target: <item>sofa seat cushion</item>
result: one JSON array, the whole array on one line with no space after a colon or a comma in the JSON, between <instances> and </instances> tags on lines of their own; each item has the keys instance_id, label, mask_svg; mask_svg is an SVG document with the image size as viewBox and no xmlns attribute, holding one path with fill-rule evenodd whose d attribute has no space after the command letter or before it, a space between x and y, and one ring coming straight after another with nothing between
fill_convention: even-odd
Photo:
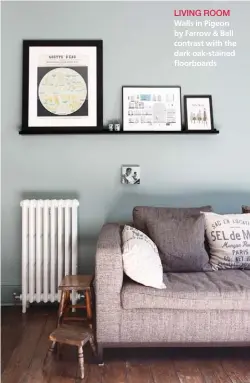
<instances>
[{"instance_id":1,"label":"sofa seat cushion","mask_svg":"<svg viewBox=\"0 0 250 383\"><path fill-rule=\"evenodd\" d=\"M210 310L241 310L250 311L250 270L223 270L211 272L175 273L165 273L163 280L167 287L164 291L140 285L130 280L124 283L121 294L122 306L125 309L157 309Z\"/></svg>"}]
</instances>

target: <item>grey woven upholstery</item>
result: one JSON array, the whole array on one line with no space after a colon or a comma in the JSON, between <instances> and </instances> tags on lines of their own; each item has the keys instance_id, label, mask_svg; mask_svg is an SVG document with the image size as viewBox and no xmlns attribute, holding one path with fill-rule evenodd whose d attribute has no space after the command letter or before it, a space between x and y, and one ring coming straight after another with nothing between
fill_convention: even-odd
<instances>
[{"instance_id":1,"label":"grey woven upholstery","mask_svg":"<svg viewBox=\"0 0 250 383\"><path fill-rule=\"evenodd\" d=\"M119 338L121 311L121 296L120 294L123 282L123 271L121 245L121 226L118 224L105 224L102 229L98 239L96 257L95 283L96 295L97 339L97 341L117 341Z\"/></svg>"},{"instance_id":2,"label":"grey woven upholstery","mask_svg":"<svg viewBox=\"0 0 250 383\"><path fill-rule=\"evenodd\" d=\"M164 282L167 288L162 290L147 287L129 280L124 283L121 294L122 298L122 307L125 309L142 309L140 308L155 309L200 310L204 310L205 307L208 310L245 310L246 306L246 302L250 302L250 270L219 270L221 271L209 272L175 273L170 273L164 274Z\"/></svg>"},{"instance_id":3,"label":"grey woven upholstery","mask_svg":"<svg viewBox=\"0 0 250 383\"><path fill-rule=\"evenodd\" d=\"M166 282L167 290L159 291L130 282L123 275L121 243L121 226L117 224L107 224L102 228L97 245L95 285L96 292L97 342L102 345L116 343L175 343L206 343L209 347L210 343L226 343L239 342L250 346L250 318L249 271L231 270L217 272L199 273L180 274L168 273ZM166 294L163 298L159 294Z\"/></svg>"}]
</instances>

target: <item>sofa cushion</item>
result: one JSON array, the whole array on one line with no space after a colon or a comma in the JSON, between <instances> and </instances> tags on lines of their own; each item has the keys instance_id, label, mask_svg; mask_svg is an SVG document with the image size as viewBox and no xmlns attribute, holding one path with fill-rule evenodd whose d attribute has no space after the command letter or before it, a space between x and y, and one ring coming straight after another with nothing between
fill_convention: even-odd
<instances>
[{"instance_id":1,"label":"sofa cushion","mask_svg":"<svg viewBox=\"0 0 250 383\"><path fill-rule=\"evenodd\" d=\"M125 274L133 280L146 286L162 289L167 288L163 282L163 270L157 247L156 246L151 239L142 232L125 224L122 234L123 246L123 267Z\"/></svg>"},{"instance_id":2,"label":"sofa cushion","mask_svg":"<svg viewBox=\"0 0 250 383\"><path fill-rule=\"evenodd\" d=\"M205 239L205 234L204 221L201 219L196 220L201 214L201 212L212 212L212 206L205 206L190 208L179 208L157 207L138 206L133 209L133 214L134 226L138 229L146 233L154 242L158 248L162 262L164 271L176 272L185 271L209 271L212 269L209 263L209 258L207 252L209 249L208 244ZM193 228L191 220L194 224ZM199 233L198 237L195 233ZM188 222L189 217L192 217Z\"/></svg>"},{"instance_id":3,"label":"sofa cushion","mask_svg":"<svg viewBox=\"0 0 250 383\"><path fill-rule=\"evenodd\" d=\"M147 226L150 237L158 247L159 253L163 266L163 270L166 272L181 272L204 271L211 271L211 266L209 262L209 257L204 245L205 233L205 223L204 217L201 213L200 215L184 216L181 219L170 216L168 218L150 221L148 221Z\"/></svg>"},{"instance_id":4,"label":"sofa cushion","mask_svg":"<svg viewBox=\"0 0 250 383\"><path fill-rule=\"evenodd\" d=\"M122 305L124 309L165 309L188 310L245 310L250 311L250 271L242 270L224 270L224 271L185 273L169 273L165 274L163 279L167 286L167 290L158 290L139 285L131 281L126 281L123 286L121 294Z\"/></svg>"},{"instance_id":5,"label":"sofa cushion","mask_svg":"<svg viewBox=\"0 0 250 383\"><path fill-rule=\"evenodd\" d=\"M212 212L212 207L208 205L208 206L195 207L191 208L180 208L160 207L138 206L134 207L133 212L133 218L134 226L138 229L144 232L148 235L147 225L148 221L153 222L151 221L156 221L160 220L162 221L170 218L171 217L175 218L182 219L183 216L192 215L196 214L199 215L201 211L206 212Z\"/></svg>"},{"instance_id":6,"label":"sofa cushion","mask_svg":"<svg viewBox=\"0 0 250 383\"><path fill-rule=\"evenodd\" d=\"M210 212L208 213L202 213L205 217L206 234L209 242L210 250L210 260L213 270L228 269L250 269L250 214L230 214L222 215Z\"/></svg>"}]
</instances>

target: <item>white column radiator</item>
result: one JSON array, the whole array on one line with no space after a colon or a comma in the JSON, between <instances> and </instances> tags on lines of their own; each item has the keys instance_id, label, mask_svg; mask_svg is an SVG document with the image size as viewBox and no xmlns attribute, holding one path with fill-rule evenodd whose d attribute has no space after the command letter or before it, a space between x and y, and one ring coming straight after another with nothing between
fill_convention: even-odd
<instances>
[{"instance_id":1,"label":"white column radiator","mask_svg":"<svg viewBox=\"0 0 250 383\"><path fill-rule=\"evenodd\" d=\"M77 251L78 247L77 230L77 210L80 203L76 200L23 200L20 204L22 208L22 292L21 296L22 304L22 312L25 313L29 303L36 302L54 302L60 300L60 292L58 292L58 287L64 275L73 275L77 274Z\"/></svg>"}]
</instances>

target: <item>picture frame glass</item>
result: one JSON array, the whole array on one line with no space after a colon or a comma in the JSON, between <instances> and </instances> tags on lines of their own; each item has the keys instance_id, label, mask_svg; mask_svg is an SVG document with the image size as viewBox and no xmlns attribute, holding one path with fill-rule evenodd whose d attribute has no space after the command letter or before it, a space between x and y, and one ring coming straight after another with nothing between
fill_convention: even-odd
<instances>
[{"instance_id":1,"label":"picture frame glass","mask_svg":"<svg viewBox=\"0 0 250 383\"><path fill-rule=\"evenodd\" d=\"M47 44L41 40L36 43L31 41L24 41L24 54L23 58L24 62L23 117L23 127L30 129L43 129L47 130L54 129L62 130L74 128L96 128L102 125L102 92L102 40L91 43L91 41L59 41L57 46L57 41L48 41Z\"/></svg>"},{"instance_id":2,"label":"picture frame glass","mask_svg":"<svg viewBox=\"0 0 250 383\"><path fill-rule=\"evenodd\" d=\"M122 184L133 185L139 185L141 182L141 170L139 165L123 165L121 169L121 182Z\"/></svg>"},{"instance_id":3,"label":"picture frame glass","mask_svg":"<svg viewBox=\"0 0 250 383\"><path fill-rule=\"evenodd\" d=\"M212 112L211 97L188 97L185 99L186 117L186 124L187 130L213 130L213 119Z\"/></svg>"},{"instance_id":4,"label":"picture frame glass","mask_svg":"<svg viewBox=\"0 0 250 383\"><path fill-rule=\"evenodd\" d=\"M165 86L155 87L149 86L139 87L135 86L135 87L124 86L122 89L123 107L123 131L182 131L181 110L181 88L178 86L174 87L170 86Z\"/></svg>"}]
</instances>

